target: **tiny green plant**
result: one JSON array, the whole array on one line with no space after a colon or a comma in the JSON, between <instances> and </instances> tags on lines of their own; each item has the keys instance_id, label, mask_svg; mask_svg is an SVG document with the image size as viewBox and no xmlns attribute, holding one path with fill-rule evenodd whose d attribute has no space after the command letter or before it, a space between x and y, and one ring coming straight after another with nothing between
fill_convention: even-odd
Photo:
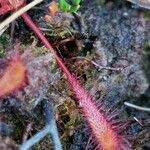
<instances>
[{"instance_id":1,"label":"tiny green plant","mask_svg":"<svg viewBox=\"0 0 150 150\"><path fill-rule=\"evenodd\" d=\"M70 3L69 3L65 0L59 0L59 6L62 11L67 12L76 13L79 8L80 8L80 4L81 0L70 0Z\"/></svg>"}]
</instances>

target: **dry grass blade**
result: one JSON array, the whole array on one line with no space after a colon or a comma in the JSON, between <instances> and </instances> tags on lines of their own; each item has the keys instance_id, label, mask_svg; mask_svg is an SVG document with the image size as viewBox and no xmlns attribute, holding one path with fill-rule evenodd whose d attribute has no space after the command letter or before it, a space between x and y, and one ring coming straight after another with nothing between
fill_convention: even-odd
<instances>
[{"instance_id":1,"label":"dry grass blade","mask_svg":"<svg viewBox=\"0 0 150 150\"><path fill-rule=\"evenodd\" d=\"M56 122L55 120L53 107L51 103L46 100L44 100L42 101L43 105L43 108L45 120L45 124L46 124L44 128L37 133L28 140L21 145L19 149L20 150L27 150L31 148L33 146L38 143L44 138L48 135L50 134L53 142L54 144L54 146L55 150L62 150L62 147L58 132Z\"/></svg>"},{"instance_id":2,"label":"dry grass blade","mask_svg":"<svg viewBox=\"0 0 150 150\"><path fill-rule=\"evenodd\" d=\"M137 5L146 9L150 9L150 0L127 0Z\"/></svg>"},{"instance_id":3,"label":"dry grass blade","mask_svg":"<svg viewBox=\"0 0 150 150\"><path fill-rule=\"evenodd\" d=\"M150 108L143 107L139 106L126 102L124 102L125 105L130 107L133 108L138 109L136 110L146 111L150 112Z\"/></svg>"},{"instance_id":4,"label":"dry grass blade","mask_svg":"<svg viewBox=\"0 0 150 150\"><path fill-rule=\"evenodd\" d=\"M42 2L44 0L34 0L34 1L30 3L24 7L20 9L14 13L9 17L1 23L0 24L0 31L7 26L13 21L23 14L24 13L35 6L36 5Z\"/></svg>"}]
</instances>

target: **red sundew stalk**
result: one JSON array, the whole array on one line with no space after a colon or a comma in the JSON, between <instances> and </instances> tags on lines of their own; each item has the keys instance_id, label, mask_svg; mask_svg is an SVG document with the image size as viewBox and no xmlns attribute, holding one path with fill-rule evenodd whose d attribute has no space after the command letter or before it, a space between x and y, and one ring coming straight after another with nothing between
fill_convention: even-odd
<instances>
[{"instance_id":1,"label":"red sundew stalk","mask_svg":"<svg viewBox=\"0 0 150 150\"><path fill-rule=\"evenodd\" d=\"M123 146L121 144L121 140L120 140L118 135L113 129L111 125L107 120L103 114L103 113L100 112L94 103L91 97L84 89L69 71L57 54L48 41L43 35L41 32L36 26L31 19L27 14L28 13L24 13L22 16L24 20L28 25L35 33L41 40L47 48L51 49L50 50L53 54L56 60L60 67L63 71L66 76L75 95L78 100L79 105L81 108L81 110L85 117L91 129L93 134L95 137L97 143L96 143L101 150L121 150ZM122 149L126 150L129 148L124 148Z\"/></svg>"}]
</instances>

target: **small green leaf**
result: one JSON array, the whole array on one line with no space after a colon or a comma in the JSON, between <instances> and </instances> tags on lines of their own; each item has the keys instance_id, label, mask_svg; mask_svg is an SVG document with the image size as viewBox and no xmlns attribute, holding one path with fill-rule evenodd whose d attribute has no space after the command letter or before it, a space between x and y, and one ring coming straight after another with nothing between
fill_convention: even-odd
<instances>
[{"instance_id":1,"label":"small green leaf","mask_svg":"<svg viewBox=\"0 0 150 150\"><path fill-rule=\"evenodd\" d=\"M62 11L66 11L66 12L70 11L71 6L64 0L59 0L59 6Z\"/></svg>"},{"instance_id":2,"label":"small green leaf","mask_svg":"<svg viewBox=\"0 0 150 150\"><path fill-rule=\"evenodd\" d=\"M78 6L73 6L71 7L69 12L76 13L77 11L80 7L80 5L76 5Z\"/></svg>"},{"instance_id":3,"label":"small green leaf","mask_svg":"<svg viewBox=\"0 0 150 150\"><path fill-rule=\"evenodd\" d=\"M71 0L72 4L78 6L80 4L81 0Z\"/></svg>"},{"instance_id":4,"label":"small green leaf","mask_svg":"<svg viewBox=\"0 0 150 150\"><path fill-rule=\"evenodd\" d=\"M62 11L66 12L70 12L74 13L78 11L77 10L80 8L80 4L81 0L70 0L71 3L72 1L72 5L71 5L67 2L65 1L67 0L59 0L59 6Z\"/></svg>"}]
</instances>

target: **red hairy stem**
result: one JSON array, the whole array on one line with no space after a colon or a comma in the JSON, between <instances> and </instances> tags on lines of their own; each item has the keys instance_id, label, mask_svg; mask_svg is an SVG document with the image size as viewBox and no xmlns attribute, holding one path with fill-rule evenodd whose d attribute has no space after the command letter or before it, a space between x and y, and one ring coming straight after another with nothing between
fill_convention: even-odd
<instances>
[{"instance_id":1,"label":"red hairy stem","mask_svg":"<svg viewBox=\"0 0 150 150\"><path fill-rule=\"evenodd\" d=\"M78 100L79 105L81 108L81 110L85 117L89 125L96 140L96 144L99 146L96 148L103 150L119 150L123 149L126 150L129 148L124 148L122 144L121 146L121 141L119 138L119 137L107 120L105 116L100 112L94 103L91 97L84 89L69 71L57 54L48 41L43 35L41 32L36 26L31 19L27 14L28 13L25 13L21 16L25 19L24 20L28 25L35 33L41 40L47 48L51 49L50 50L53 54L56 60L60 67L63 71L66 76L75 95Z\"/></svg>"}]
</instances>

